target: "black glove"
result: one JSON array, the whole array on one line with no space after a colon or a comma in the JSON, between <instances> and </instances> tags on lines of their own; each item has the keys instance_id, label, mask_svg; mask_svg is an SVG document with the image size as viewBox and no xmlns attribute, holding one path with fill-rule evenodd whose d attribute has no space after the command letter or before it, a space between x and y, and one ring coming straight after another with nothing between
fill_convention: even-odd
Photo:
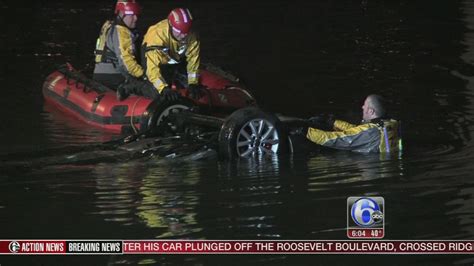
<instances>
[{"instance_id":1,"label":"black glove","mask_svg":"<svg viewBox=\"0 0 474 266\"><path fill-rule=\"evenodd\" d=\"M130 94L129 88L128 84L124 82L125 83L120 84L117 88L116 95L116 97L118 101L122 101L126 99Z\"/></svg>"},{"instance_id":2,"label":"black glove","mask_svg":"<svg viewBox=\"0 0 474 266\"><path fill-rule=\"evenodd\" d=\"M191 84L188 86L189 96L194 99L199 99L201 95L202 91L201 86L197 84Z\"/></svg>"},{"instance_id":3,"label":"black glove","mask_svg":"<svg viewBox=\"0 0 474 266\"><path fill-rule=\"evenodd\" d=\"M333 130L333 128L335 120L333 115L321 114L323 115L320 115L314 116L308 119L308 126L313 128L317 128L322 130L326 130L328 131Z\"/></svg>"},{"instance_id":4,"label":"black glove","mask_svg":"<svg viewBox=\"0 0 474 266\"><path fill-rule=\"evenodd\" d=\"M175 101L179 98L179 94L175 91L173 90L169 87L165 87L161 92L161 96L162 96L164 100L171 101Z\"/></svg>"},{"instance_id":5,"label":"black glove","mask_svg":"<svg viewBox=\"0 0 474 266\"><path fill-rule=\"evenodd\" d=\"M307 135L308 127L306 126L302 126L304 127L300 127L294 128L289 131L289 135L294 136L301 136L305 137Z\"/></svg>"}]
</instances>

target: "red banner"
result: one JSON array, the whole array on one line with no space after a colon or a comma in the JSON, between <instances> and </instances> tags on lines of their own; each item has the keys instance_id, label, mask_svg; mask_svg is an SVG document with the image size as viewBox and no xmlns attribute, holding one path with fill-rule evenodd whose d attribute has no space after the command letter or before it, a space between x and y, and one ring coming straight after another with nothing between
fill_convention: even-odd
<instances>
[{"instance_id":1,"label":"red banner","mask_svg":"<svg viewBox=\"0 0 474 266\"><path fill-rule=\"evenodd\" d=\"M242 240L235 241L227 240L158 240L135 240L137 241L127 240L123 242L123 252L127 254L141 254L145 253L170 254L181 254L185 253L202 254L313 254L422 254L474 254L473 245L474 241L382 241L336 241L330 240L308 241L256 241L250 240L246 241Z\"/></svg>"},{"instance_id":2,"label":"red banner","mask_svg":"<svg viewBox=\"0 0 474 266\"><path fill-rule=\"evenodd\" d=\"M16 240L6 241L2 240L0 243L0 254L66 254L66 240Z\"/></svg>"},{"instance_id":3,"label":"red banner","mask_svg":"<svg viewBox=\"0 0 474 266\"><path fill-rule=\"evenodd\" d=\"M334 240L229 240L0 240L0 254L79 254L470 254L474 254L474 240L428 240L424 241L412 240L348 240L342 241Z\"/></svg>"}]
</instances>

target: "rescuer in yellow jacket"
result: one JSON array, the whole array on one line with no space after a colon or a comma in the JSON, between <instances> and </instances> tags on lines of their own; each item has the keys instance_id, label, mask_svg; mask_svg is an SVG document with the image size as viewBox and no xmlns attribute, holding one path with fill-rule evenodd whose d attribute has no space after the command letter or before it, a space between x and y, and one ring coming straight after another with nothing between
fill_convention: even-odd
<instances>
[{"instance_id":1,"label":"rescuer in yellow jacket","mask_svg":"<svg viewBox=\"0 0 474 266\"><path fill-rule=\"evenodd\" d=\"M309 121L314 125L309 127L306 136L310 140L315 143L326 147L343 150L349 150L362 153L377 152L383 153L388 152L395 152L399 151L401 145L399 133L399 126L398 121L391 119L385 119L385 110L382 97L378 95L369 95L365 100L362 107L363 113L363 122L359 125L354 125L341 120L314 118ZM327 126L332 127L333 131L327 131L316 128L322 128Z\"/></svg>"},{"instance_id":2,"label":"rescuer in yellow jacket","mask_svg":"<svg viewBox=\"0 0 474 266\"><path fill-rule=\"evenodd\" d=\"M123 100L132 92L140 94L143 89L141 87L151 86L144 80L144 70L137 60L137 53L135 43L137 36L135 31L137 19L141 9L138 3L134 0L118 0L115 9L115 20L111 21L106 21L102 26L99 38L97 39L95 53L95 66L93 79L111 88L117 90L117 96L119 100Z\"/></svg>"},{"instance_id":3,"label":"rescuer in yellow jacket","mask_svg":"<svg viewBox=\"0 0 474 266\"><path fill-rule=\"evenodd\" d=\"M198 73L200 62L200 42L196 32L192 31L193 18L190 12L187 8L177 8L171 11L167 19L161 21L154 25L150 26L144 37L142 48L144 55L143 62L148 80L152 83L156 92L167 99L176 99L177 93L170 88L176 74L185 74L185 80L187 84L182 84L188 88L191 96L197 98L200 93L198 82L199 78Z\"/></svg>"}]
</instances>

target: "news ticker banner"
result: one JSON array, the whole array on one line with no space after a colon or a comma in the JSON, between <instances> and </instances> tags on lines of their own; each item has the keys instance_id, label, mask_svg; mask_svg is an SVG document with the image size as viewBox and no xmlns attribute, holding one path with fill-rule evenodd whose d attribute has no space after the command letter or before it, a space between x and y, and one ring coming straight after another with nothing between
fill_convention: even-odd
<instances>
[{"instance_id":1,"label":"news ticker banner","mask_svg":"<svg viewBox=\"0 0 474 266\"><path fill-rule=\"evenodd\" d=\"M0 255L34 255L95 254L100 255L123 254L470 254L474 254L474 240L380 240L261 240L138 240L0 240Z\"/></svg>"}]
</instances>

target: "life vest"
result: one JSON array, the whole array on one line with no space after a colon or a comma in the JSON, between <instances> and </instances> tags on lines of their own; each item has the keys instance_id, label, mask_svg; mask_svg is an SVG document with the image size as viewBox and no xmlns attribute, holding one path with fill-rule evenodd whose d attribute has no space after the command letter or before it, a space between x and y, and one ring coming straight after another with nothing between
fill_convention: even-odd
<instances>
[{"instance_id":1,"label":"life vest","mask_svg":"<svg viewBox=\"0 0 474 266\"><path fill-rule=\"evenodd\" d=\"M98 63L111 63L115 64L119 61L118 60L115 54L111 49L107 47L106 42L108 38L110 31L113 27L114 25L113 21L109 20L107 20L103 25L101 29L99 37L97 39L96 44L96 48L94 52L95 56L95 62Z\"/></svg>"},{"instance_id":2,"label":"life vest","mask_svg":"<svg viewBox=\"0 0 474 266\"><path fill-rule=\"evenodd\" d=\"M377 125L380 131L381 135L380 145L379 148L380 152L387 152L385 153L396 152L401 150L401 139L399 127L399 122L393 119L386 119L377 121Z\"/></svg>"}]
</instances>

